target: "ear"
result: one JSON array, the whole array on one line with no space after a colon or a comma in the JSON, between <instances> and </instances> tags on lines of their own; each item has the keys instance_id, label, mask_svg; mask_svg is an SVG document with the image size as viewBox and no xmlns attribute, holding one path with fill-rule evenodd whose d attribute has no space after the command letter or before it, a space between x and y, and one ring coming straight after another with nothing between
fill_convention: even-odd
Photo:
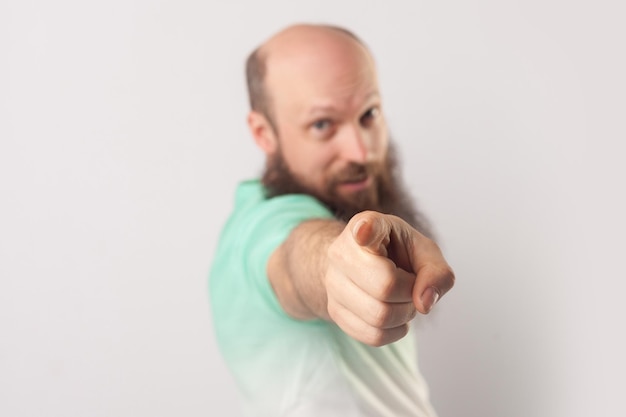
<instances>
[{"instance_id":1,"label":"ear","mask_svg":"<svg viewBox=\"0 0 626 417\"><path fill-rule=\"evenodd\" d=\"M256 111L250 111L247 118L248 127L257 145L267 154L274 153L277 147L277 138L272 126L264 115Z\"/></svg>"}]
</instances>

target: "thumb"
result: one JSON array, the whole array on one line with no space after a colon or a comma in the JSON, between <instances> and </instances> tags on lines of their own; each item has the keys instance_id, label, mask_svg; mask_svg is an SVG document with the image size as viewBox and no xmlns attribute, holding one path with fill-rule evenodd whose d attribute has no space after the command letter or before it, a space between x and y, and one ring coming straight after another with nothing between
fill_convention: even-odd
<instances>
[{"instance_id":1,"label":"thumb","mask_svg":"<svg viewBox=\"0 0 626 417\"><path fill-rule=\"evenodd\" d=\"M390 241L391 225L381 213L371 211L367 211L356 214L350 221L352 235L356 243L363 248L373 254L387 257L387 247Z\"/></svg>"}]
</instances>

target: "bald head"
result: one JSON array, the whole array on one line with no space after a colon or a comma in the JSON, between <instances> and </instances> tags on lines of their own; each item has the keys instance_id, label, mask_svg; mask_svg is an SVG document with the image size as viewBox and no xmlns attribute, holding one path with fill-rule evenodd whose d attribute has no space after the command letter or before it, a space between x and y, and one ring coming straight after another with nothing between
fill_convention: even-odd
<instances>
[{"instance_id":1,"label":"bald head","mask_svg":"<svg viewBox=\"0 0 626 417\"><path fill-rule=\"evenodd\" d=\"M353 33L345 28L329 25L298 24L287 27L273 36L258 48L267 53L293 52L293 48L290 52L290 47L299 48L319 44L325 46L336 43L347 43L351 45L366 49L362 41Z\"/></svg>"},{"instance_id":2,"label":"bald head","mask_svg":"<svg viewBox=\"0 0 626 417\"><path fill-rule=\"evenodd\" d=\"M298 24L286 28L273 36L251 53L246 62L246 75L249 98L251 109L260 113L267 117L269 121L273 126L272 97L272 87L268 81L271 73L274 79L281 78L297 69L310 72L313 77L321 69L347 58L359 58L374 67L373 58L364 43L353 33L346 29L337 26L325 25Z\"/></svg>"}]
</instances>

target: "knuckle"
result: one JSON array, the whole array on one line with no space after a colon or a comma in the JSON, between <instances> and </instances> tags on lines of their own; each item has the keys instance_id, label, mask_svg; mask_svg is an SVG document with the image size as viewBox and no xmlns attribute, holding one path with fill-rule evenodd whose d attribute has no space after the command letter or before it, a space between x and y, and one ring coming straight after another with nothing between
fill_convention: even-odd
<instances>
[{"instance_id":1,"label":"knuckle","mask_svg":"<svg viewBox=\"0 0 626 417\"><path fill-rule=\"evenodd\" d=\"M336 323L341 323L343 319L342 318L342 314L341 310L337 304L331 300L329 300L326 307L329 317Z\"/></svg>"},{"instance_id":2,"label":"knuckle","mask_svg":"<svg viewBox=\"0 0 626 417\"><path fill-rule=\"evenodd\" d=\"M377 328L382 328L392 319L393 315L393 308L389 304L381 302L377 302L373 304L370 310L370 315L369 324Z\"/></svg>"},{"instance_id":3,"label":"knuckle","mask_svg":"<svg viewBox=\"0 0 626 417\"><path fill-rule=\"evenodd\" d=\"M375 347L379 347L384 345L388 343L386 333L383 329L375 328L371 328L367 333L365 343L371 346Z\"/></svg>"},{"instance_id":4,"label":"knuckle","mask_svg":"<svg viewBox=\"0 0 626 417\"><path fill-rule=\"evenodd\" d=\"M416 316L417 312L412 302L406 303L395 303L375 302L370 308L370 314L366 321L371 326L382 329L387 329L407 323L413 319Z\"/></svg>"},{"instance_id":5,"label":"knuckle","mask_svg":"<svg viewBox=\"0 0 626 417\"><path fill-rule=\"evenodd\" d=\"M375 278L375 290L376 294L373 295L380 300L388 300L393 296L397 281L393 275L393 273L390 268L386 268L382 273Z\"/></svg>"},{"instance_id":6,"label":"knuckle","mask_svg":"<svg viewBox=\"0 0 626 417\"><path fill-rule=\"evenodd\" d=\"M394 285L394 281L387 279L378 280L376 291L376 298L380 300L388 300L393 293Z\"/></svg>"},{"instance_id":7,"label":"knuckle","mask_svg":"<svg viewBox=\"0 0 626 417\"><path fill-rule=\"evenodd\" d=\"M371 346L376 347L380 347L396 341L402 338L408 334L409 328L408 324L404 324L395 328L384 330L386 329L370 328L370 329L366 337L365 343Z\"/></svg>"}]
</instances>

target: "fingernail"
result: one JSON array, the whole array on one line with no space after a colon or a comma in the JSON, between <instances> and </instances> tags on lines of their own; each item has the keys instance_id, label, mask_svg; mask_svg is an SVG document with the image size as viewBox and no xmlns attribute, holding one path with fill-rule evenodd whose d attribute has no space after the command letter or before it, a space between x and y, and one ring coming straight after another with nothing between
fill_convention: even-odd
<instances>
[{"instance_id":1,"label":"fingernail","mask_svg":"<svg viewBox=\"0 0 626 417\"><path fill-rule=\"evenodd\" d=\"M428 313L433 307L437 302L440 296L438 290L434 287L428 287L423 293L421 299L423 305L426 312Z\"/></svg>"},{"instance_id":2,"label":"fingernail","mask_svg":"<svg viewBox=\"0 0 626 417\"><path fill-rule=\"evenodd\" d=\"M353 232L353 236L356 240L358 236L358 233L361 228L366 222L366 220L362 219L360 219L355 225L352 230Z\"/></svg>"}]
</instances>

